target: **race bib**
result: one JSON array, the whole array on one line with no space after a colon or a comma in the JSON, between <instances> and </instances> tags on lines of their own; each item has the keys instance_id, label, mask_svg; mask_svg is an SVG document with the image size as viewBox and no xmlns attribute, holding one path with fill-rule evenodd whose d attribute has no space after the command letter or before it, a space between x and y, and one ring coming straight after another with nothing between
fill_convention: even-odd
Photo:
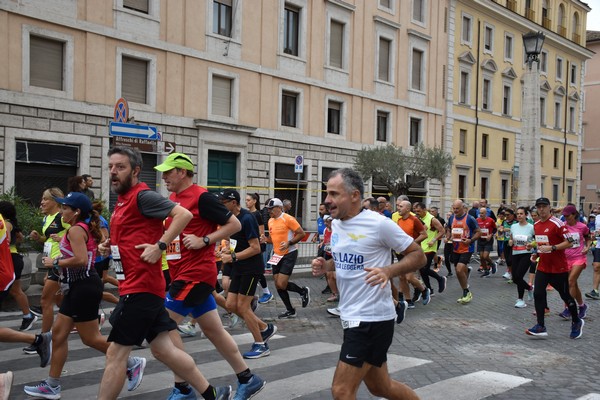
<instances>
[{"instance_id":1,"label":"race bib","mask_svg":"<svg viewBox=\"0 0 600 400\"><path fill-rule=\"evenodd\" d=\"M481 233L481 237L485 239L488 239L489 237L489 229L485 228L482 228L480 229Z\"/></svg>"},{"instance_id":2,"label":"race bib","mask_svg":"<svg viewBox=\"0 0 600 400\"><path fill-rule=\"evenodd\" d=\"M267 263L271 265L277 265L283 257L283 256L275 254L274 253L270 259L269 259Z\"/></svg>"},{"instance_id":3,"label":"race bib","mask_svg":"<svg viewBox=\"0 0 600 400\"><path fill-rule=\"evenodd\" d=\"M51 255L52 247L52 243L50 242L44 242L43 253L44 257L50 257Z\"/></svg>"},{"instance_id":4,"label":"race bib","mask_svg":"<svg viewBox=\"0 0 600 400\"><path fill-rule=\"evenodd\" d=\"M540 253L544 253L540 251L539 250L540 246L548 246L550 245L549 240L547 235L536 235L535 237L538 247L538 252ZM545 253L550 253L546 251Z\"/></svg>"},{"instance_id":5,"label":"race bib","mask_svg":"<svg viewBox=\"0 0 600 400\"><path fill-rule=\"evenodd\" d=\"M578 232L574 232L570 234L570 235L573 241L572 242L572 246L573 248L577 248L580 247L581 240Z\"/></svg>"},{"instance_id":6,"label":"race bib","mask_svg":"<svg viewBox=\"0 0 600 400\"><path fill-rule=\"evenodd\" d=\"M358 327L360 325L360 321L358 321L352 320L354 321L341 320L341 322L343 329L347 329L354 328Z\"/></svg>"},{"instance_id":7,"label":"race bib","mask_svg":"<svg viewBox=\"0 0 600 400\"><path fill-rule=\"evenodd\" d=\"M461 242L463 237L464 229L462 228L452 228L452 240L454 241Z\"/></svg>"},{"instance_id":8,"label":"race bib","mask_svg":"<svg viewBox=\"0 0 600 400\"><path fill-rule=\"evenodd\" d=\"M181 259L181 244L180 237L179 235L167 246L166 255L166 259L169 260L177 260Z\"/></svg>"},{"instance_id":9,"label":"race bib","mask_svg":"<svg viewBox=\"0 0 600 400\"><path fill-rule=\"evenodd\" d=\"M121 281L126 279L125 278L124 272L123 268L120 255L119 249L117 245L111 245L111 253L113 261L113 266L115 271L116 277L116 279Z\"/></svg>"},{"instance_id":10,"label":"race bib","mask_svg":"<svg viewBox=\"0 0 600 400\"><path fill-rule=\"evenodd\" d=\"M526 235L514 235L513 238L513 250L518 250L516 251L522 250L526 250L526 248L528 241L528 236Z\"/></svg>"}]
</instances>

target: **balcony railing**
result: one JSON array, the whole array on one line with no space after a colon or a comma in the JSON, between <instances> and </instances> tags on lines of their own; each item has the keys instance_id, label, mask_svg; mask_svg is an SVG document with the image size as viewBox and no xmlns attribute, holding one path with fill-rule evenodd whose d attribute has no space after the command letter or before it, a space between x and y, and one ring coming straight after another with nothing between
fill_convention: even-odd
<instances>
[{"instance_id":1,"label":"balcony railing","mask_svg":"<svg viewBox=\"0 0 600 400\"><path fill-rule=\"evenodd\" d=\"M529 8L528 7L525 11L525 15L528 20L533 21L535 20L535 12L533 9Z\"/></svg>"},{"instance_id":2,"label":"balcony railing","mask_svg":"<svg viewBox=\"0 0 600 400\"><path fill-rule=\"evenodd\" d=\"M510 10L516 12L517 7L517 3L516 0L507 0L507 2L506 7Z\"/></svg>"},{"instance_id":3,"label":"balcony railing","mask_svg":"<svg viewBox=\"0 0 600 400\"><path fill-rule=\"evenodd\" d=\"M558 25L557 30L559 35L566 37L567 33L566 27L561 25Z\"/></svg>"},{"instance_id":4,"label":"balcony railing","mask_svg":"<svg viewBox=\"0 0 600 400\"><path fill-rule=\"evenodd\" d=\"M543 27L547 29L551 29L551 20L549 18L545 17L543 17L542 24Z\"/></svg>"}]
</instances>

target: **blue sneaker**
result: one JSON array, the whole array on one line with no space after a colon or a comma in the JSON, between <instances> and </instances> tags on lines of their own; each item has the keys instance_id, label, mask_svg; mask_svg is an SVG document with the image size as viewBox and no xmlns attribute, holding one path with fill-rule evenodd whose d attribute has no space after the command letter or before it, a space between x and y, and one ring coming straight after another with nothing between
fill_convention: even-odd
<instances>
[{"instance_id":1,"label":"blue sneaker","mask_svg":"<svg viewBox=\"0 0 600 400\"><path fill-rule=\"evenodd\" d=\"M571 339L577 339L581 337L582 335L582 331L584 324L585 323L583 319L580 319L579 322L573 322L572 324L570 336Z\"/></svg>"},{"instance_id":2,"label":"blue sneaker","mask_svg":"<svg viewBox=\"0 0 600 400\"><path fill-rule=\"evenodd\" d=\"M261 333L262 340L266 343L269 339L275 335L278 330L277 328L278 327L273 324L269 323L268 325L267 323L267 328L263 331Z\"/></svg>"},{"instance_id":3,"label":"blue sneaker","mask_svg":"<svg viewBox=\"0 0 600 400\"><path fill-rule=\"evenodd\" d=\"M585 319L587 315L588 306L585 304L581 305L583 306L579 306L579 308L578 315L580 319Z\"/></svg>"},{"instance_id":4,"label":"blue sneaker","mask_svg":"<svg viewBox=\"0 0 600 400\"><path fill-rule=\"evenodd\" d=\"M243 354L243 358L248 359L255 359L263 357L270 355L270 351L268 346L266 343L262 344L254 343L251 348L251 350Z\"/></svg>"},{"instance_id":5,"label":"blue sneaker","mask_svg":"<svg viewBox=\"0 0 600 400\"><path fill-rule=\"evenodd\" d=\"M560 314L559 312L559 316L565 320L570 320L571 318L571 314L568 308L564 308L564 309Z\"/></svg>"},{"instance_id":6,"label":"blue sneaker","mask_svg":"<svg viewBox=\"0 0 600 400\"><path fill-rule=\"evenodd\" d=\"M231 399L232 391L232 387L229 385L225 386L215 387L215 399L218 400L229 400Z\"/></svg>"},{"instance_id":7,"label":"blue sneaker","mask_svg":"<svg viewBox=\"0 0 600 400\"><path fill-rule=\"evenodd\" d=\"M266 293L262 295L258 301L259 304L265 304L271 301L273 298L274 297L272 293L266 294Z\"/></svg>"},{"instance_id":8,"label":"blue sneaker","mask_svg":"<svg viewBox=\"0 0 600 400\"><path fill-rule=\"evenodd\" d=\"M425 288L425 289L422 293L422 304L425 305L429 304L429 303L431 299L431 292L429 288Z\"/></svg>"},{"instance_id":9,"label":"blue sneaker","mask_svg":"<svg viewBox=\"0 0 600 400\"><path fill-rule=\"evenodd\" d=\"M40 335L42 340L40 344L34 346L36 351L40 357L40 367L43 368L47 366L50 361L52 352L52 332L40 333Z\"/></svg>"},{"instance_id":10,"label":"blue sneaker","mask_svg":"<svg viewBox=\"0 0 600 400\"><path fill-rule=\"evenodd\" d=\"M143 377L144 370L146 365L146 359L142 357L133 357L135 363L133 367L127 369L126 374L127 372L128 384L128 391L133 391L139 387L142 381Z\"/></svg>"},{"instance_id":11,"label":"blue sneaker","mask_svg":"<svg viewBox=\"0 0 600 400\"><path fill-rule=\"evenodd\" d=\"M492 274L496 274L497 270L497 264L496 262L492 262L491 267L491 272Z\"/></svg>"},{"instance_id":12,"label":"blue sneaker","mask_svg":"<svg viewBox=\"0 0 600 400\"><path fill-rule=\"evenodd\" d=\"M538 324L535 325L535 326L531 328L526 330L526 334L531 336L540 337L547 337L548 335L546 327Z\"/></svg>"},{"instance_id":13,"label":"blue sneaker","mask_svg":"<svg viewBox=\"0 0 600 400\"><path fill-rule=\"evenodd\" d=\"M408 307L408 303L406 301L402 300L400 301L399 301L395 308L397 316L396 321L397 325L398 324L402 323L405 318L406 314L406 311Z\"/></svg>"},{"instance_id":14,"label":"blue sneaker","mask_svg":"<svg viewBox=\"0 0 600 400\"><path fill-rule=\"evenodd\" d=\"M262 390L266 384L266 382L256 374L245 384L239 384L238 382L238 387L235 395L234 400L245 400L250 399Z\"/></svg>"},{"instance_id":15,"label":"blue sneaker","mask_svg":"<svg viewBox=\"0 0 600 400\"><path fill-rule=\"evenodd\" d=\"M168 400L196 400L197 398L195 391L192 389L190 393L186 394L183 394L178 388L174 387L171 393L167 399Z\"/></svg>"},{"instance_id":16,"label":"blue sneaker","mask_svg":"<svg viewBox=\"0 0 600 400\"><path fill-rule=\"evenodd\" d=\"M50 386L45 380L34 386L24 386L24 390L27 395L33 396L37 398L50 399L61 399L61 386L59 385L55 387Z\"/></svg>"}]
</instances>

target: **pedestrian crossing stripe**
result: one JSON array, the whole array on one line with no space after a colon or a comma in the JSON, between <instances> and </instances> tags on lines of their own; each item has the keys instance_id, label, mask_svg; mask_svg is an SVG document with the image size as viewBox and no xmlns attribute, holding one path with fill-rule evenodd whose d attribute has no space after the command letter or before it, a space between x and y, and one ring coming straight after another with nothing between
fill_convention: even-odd
<instances>
[{"instance_id":1,"label":"pedestrian crossing stripe","mask_svg":"<svg viewBox=\"0 0 600 400\"><path fill-rule=\"evenodd\" d=\"M574 400L600 400L600 394L596 393L591 393L584 396L580 397Z\"/></svg>"}]
</instances>

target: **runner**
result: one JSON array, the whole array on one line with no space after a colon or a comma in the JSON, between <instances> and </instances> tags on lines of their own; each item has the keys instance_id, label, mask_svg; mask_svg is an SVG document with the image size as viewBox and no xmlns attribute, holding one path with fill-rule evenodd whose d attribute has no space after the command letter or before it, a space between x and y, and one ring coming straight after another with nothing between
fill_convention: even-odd
<instances>
[{"instance_id":1,"label":"runner","mask_svg":"<svg viewBox=\"0 0 600 400\"><path fill-rule=\"evenodd\" d=\"M479 216L476 220L481 231L481 236L477 243L478 250L480 258L480 272L484 273L480 277L486 277L490 275L490 273L495 274L497 270L496 264L491 260L490 255L493 248L494 240L494 234L496 231L496 223L492 218L488 216L486 207L481 207L479 210Z\"/></svg>"},{"instance_id":2,"label":"runner","mask_svg":"<svg viewBox=\"0 0 600 400\"><path fill-rule=\"evenodd\" d=\"M529 300L533 300L533 287L523 280L525 275L530 269L531 263L531 244L535 237L534 226L527 221L527 215L525 207L518 207L516 214L518 224L511 225L511 235L508 243L512 250L512 277L513 281L517 286L518 298L514 306L516 308L525 308L526 304L524 300L524 294L527 290Z\"/></svg>"}]
</instances>

